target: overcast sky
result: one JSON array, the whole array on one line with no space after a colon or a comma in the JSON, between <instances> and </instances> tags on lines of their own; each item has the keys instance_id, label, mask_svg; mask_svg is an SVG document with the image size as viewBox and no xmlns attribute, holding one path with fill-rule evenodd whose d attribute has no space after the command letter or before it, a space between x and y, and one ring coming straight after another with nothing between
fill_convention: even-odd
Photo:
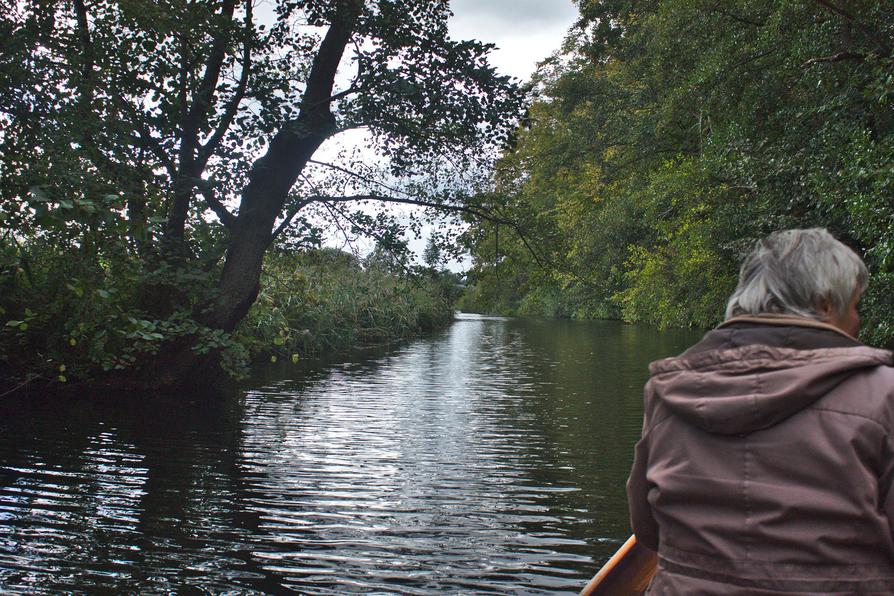
<instances>
[{"instance_id":1,"label":"overcast sky","mask_svg":"<svg viewBox=\"0 0 894 596\"><path fill-rule=\"evenodd\" d=\"M450 5L454 15L450 22L450 35L455 39L475 39L496 45L490 60L500 74L507 74L522 80L528 80L536 68L537 63L547 58L561 46L567 32L578 16L578 10L571 0L451 0ZM422 238L410 241L410 248L420 256L424 248L429 230L425 229ZM453 261L446 264L452 271L463 271L472 264L467 257L459 262Z\"/></svg>"},{"instance_id":2,"label":"overcast sky","mask_svg":"<svg viewBox=\"0 0 894 596\"><path fill-rule=\"evenodd\" d=\"M547 58L560 47L568 30L578 16L578 10L571 0L451 0L450 5L454 15L450 22L450 35L455 40L474 39L496 45L490 56L490 62L500 74L509 75L524 81L528 80L536 68L537 63ZM330 150L335 154L340 146L365 143L363 133L355 131L346 133L322 150L321 155L326 159ZM424 226L421 238L409 238L409 247L420 258L432 227ZM449 268L456 271L468 268L470 261L465 259L460 262L453 261L447 264ZM374 243L367 241L354 246L364 252L371 250ZM337 237L326 241L343 247Z\"/></svg>"},{"instance_id":3,"label":"overcast sky","mask_svg":"<svg viewBox=\"0 0 894 596\"><path fill-rule=\"evenodd\" d=\"M473 39L496 44L497 48L493 53L492 62L501 73L511 75L526 81L533 72L538 62L546 58L560 47L566 33L577 17L577 9L571 0L451 0L450 5L454 15L450 23L451 36L456 39Z\"/></svg>"}]
</instances>

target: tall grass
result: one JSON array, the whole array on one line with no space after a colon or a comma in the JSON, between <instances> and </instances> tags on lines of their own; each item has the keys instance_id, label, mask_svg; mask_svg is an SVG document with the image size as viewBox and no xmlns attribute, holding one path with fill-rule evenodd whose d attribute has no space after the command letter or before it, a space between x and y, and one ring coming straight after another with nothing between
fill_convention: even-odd
<instances>
[{"instance_id":1,"label":"tall grass","mask_svg":"<svg viewBox=\"0 0 894 596\"><path fill-rule=\"evenodd\" d=\"M412 274L390 271L379 266L364 267L351 255L331 248L299 253L275 253L270 255L265 264L260 295L251 313L236 332L236 340L246 345L254 358L269 358L274 361L283 358L298 358L399 340L448 323L452 318L457 295L453 275L429 270L419 270Z\"/></svg>"}]
</instances>

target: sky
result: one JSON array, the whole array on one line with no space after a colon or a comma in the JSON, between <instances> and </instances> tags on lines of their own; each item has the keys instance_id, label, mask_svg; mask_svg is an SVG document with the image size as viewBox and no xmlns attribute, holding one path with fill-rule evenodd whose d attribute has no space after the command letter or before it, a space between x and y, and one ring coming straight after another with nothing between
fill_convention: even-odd
<instances>
[{"instance_id":1,"label":"sky","mask_svg":"<svg viewBox=\"0 0 894 596\"><path fill-rule=\"evenodd\" d=\"M449 34L455 40L476 39L496 46L490 55L490 62L500 74L509 75L523 81L528 80L534 72L539 62L546 59L561 46L567 32L578 16L578 10L571 0L451 0L450 7L454 14L449 23ZM322 149L321 158L327 161L338 152L339 148L346 145L363 145L366 141L361 131L350 131L339 136ZM409 238L409 246L420 261L431 228L424 227L420 238ZM447 268L456 271L466 270L471 264L470 260L447 262ZM363 253L373 248L372 240L352 247ZM340 244L338 237L333 237L326 242Z\"/></svg>"},{"instance_id":2,"label":"sky","mask_svg":"<svg viewBox=\"0 0 894 596\"><path fill-rule=\"evenodd\" d=\"M534 71L537 63L559 48L568 30L577 17L577 10L571 0L452 0L450 5L454 15L450 23L450 35L456 39L474 39L495 44L497 48L492 54L492 62L501 72L526 81Z\"/></svg>"},{"instance_id":3,"label":"sky","mask_svg":"<svg viewBox=\"0 0 894 596\"><path fill-rule=\"evenodd\" d=\"M536 69L537 63L547 58L561 46L567 32L578 16L578 10L571 0L451 0L450 5L454 15L449 24L451 37L455 39L473 39L497 45L491 56L491 64L496 67L499 73L510 75L524 81L529 79ZM426 243L426 230L423 230L422 238L410 241L410 247L417 255L421 255ZM468 268L472 264L467 260L447 263L451 270L460 271Z\"/></svg>"}]
</instances>

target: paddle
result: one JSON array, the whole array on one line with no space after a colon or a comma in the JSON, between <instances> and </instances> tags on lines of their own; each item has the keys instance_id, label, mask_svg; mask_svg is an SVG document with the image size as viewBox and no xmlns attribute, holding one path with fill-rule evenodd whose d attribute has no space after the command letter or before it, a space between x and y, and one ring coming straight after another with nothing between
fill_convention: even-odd
<instances>
[{"instance_id":1,"label":"paddle","mask_svg":"<svg viewBox=\"0 0 894 596\"><path fill-rule=\"evenodd\" d=\"M582 590L579 596L639 596L643 594L656 571L657 559L656 553L637 543L636 538L632 535Z\"/></svg>"}]
</instances>

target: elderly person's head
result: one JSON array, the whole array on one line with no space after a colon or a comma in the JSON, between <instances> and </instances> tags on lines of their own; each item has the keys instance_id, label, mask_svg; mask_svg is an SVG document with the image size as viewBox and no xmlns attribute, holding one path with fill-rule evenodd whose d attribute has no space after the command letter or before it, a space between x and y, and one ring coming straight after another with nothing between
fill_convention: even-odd
<instances>
[{"instance_id":1,"label":"elderly person's head","mask_svg":"<svg viewBox=\"0 0 894 596\"><path fill-rule=\"evenodd\" d=\"M832 324L855 337L859 330L859 320L856 310L857 303L868 282L867 267L856 253L836 239L826 229L815 228L779 231L758 242L741 267L738 286L727 304L726 319L741 315L786 314L814 319Z\"/></svg>"}]
</instances>

